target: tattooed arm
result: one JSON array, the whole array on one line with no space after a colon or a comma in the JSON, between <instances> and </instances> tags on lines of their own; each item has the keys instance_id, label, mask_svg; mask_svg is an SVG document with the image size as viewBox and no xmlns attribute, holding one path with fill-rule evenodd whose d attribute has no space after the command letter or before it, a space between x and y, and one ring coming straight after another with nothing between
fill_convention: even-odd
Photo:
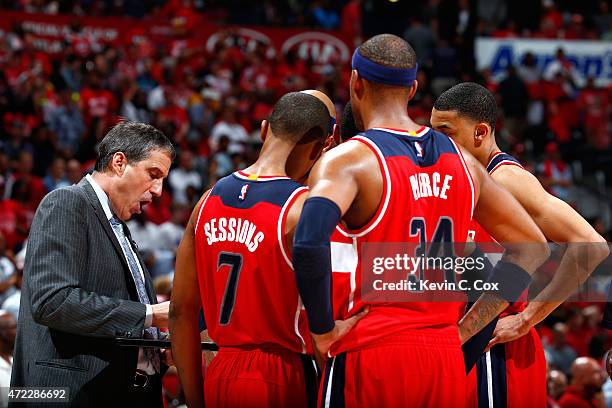
<instances>
[{"instance_id":1,"label":"tattooed arm","mask_svg":"<svg viewBox=\"0 0 612 408\"><path fill-rule=\"evenodd\" d=\"M531 275L548 257L550 252L544 236L519 202L507 191L495 183L479 162L467 152L463 151L468 167L477 188L476 195L477 202L474 213L474 217L479 224L504 246L505 252L497 268L503 264L512 266L507 271L520 268ZM510 304L497 292L485 292L459 322L459 333L462 344L490 322ZM504 278L511 280L511 275Z\"/></svg>"}]
</instances>

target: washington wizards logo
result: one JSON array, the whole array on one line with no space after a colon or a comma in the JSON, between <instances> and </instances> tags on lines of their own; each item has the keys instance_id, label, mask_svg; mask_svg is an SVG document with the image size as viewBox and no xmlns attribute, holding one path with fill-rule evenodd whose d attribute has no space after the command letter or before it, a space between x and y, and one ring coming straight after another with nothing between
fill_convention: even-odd
<instances>
[{"instance_id":1,"label":"washington wizards logo","mask_svg":"<svg viewBox=\"0 0 612 408\"><path fill-rule=\"evenodd\" d=\"M240 201L244 201L246 197L248 190L250 186L247 184L246 184L242 186L240 194L238 197L238 198Z\"/></svg>"}]
</instances>

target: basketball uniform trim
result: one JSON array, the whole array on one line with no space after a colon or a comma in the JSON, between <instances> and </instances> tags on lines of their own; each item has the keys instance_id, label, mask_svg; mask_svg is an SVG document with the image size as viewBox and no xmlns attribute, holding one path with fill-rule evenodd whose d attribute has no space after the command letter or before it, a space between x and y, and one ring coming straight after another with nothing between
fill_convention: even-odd
<instances>
[{"instance_id":1,"label":"basketball uniform trim","mask_svg":"<svg viewBox=\"0 0 612 408\"><path fill-rule=\"evenodd\" d=\"M372 128L372 130L376 130L381 131L392 133L405 136L418 137L425 135L429 130L428 126L423 126L416 131L409 131L402 129L393 128L385 127L380 127Z\"/></svg>"},{"instance_id":2,"label":"basketball uniform trim","mask_svg":"<svg viewBox=\"0 0 612 408\"><path fill-rule=\"evenodd\" d=\"M357 135L353 137L347 142L356 141L363 143L375 154L381 171L383 176L383 189L381 201L373 218L364 226L356 230L345 229L341 227L337 230L347 237L362 237L374 229L383 218L390 201L391 193L391 184L389 171L383 154L375 143L366 137Z\"/></svg>"},{"instance_id":3,"label":"basketball uniform trim","mask_svg":"<svg viewBox=\"0 0 612 408\"><path fill-rule=\"evenodd\" d=\"M308 192L308 187L303 186L295 189L291 194L281 209L277 226L277 237L279 246L284 259L287 264L292 271L294 270L292 262L290 258L290 252L286 246L284 237L284 233L286 222L286 216L290 207L301 194ZM302 347L302 352L306 354L306 343L299 330L299 323L301 312L303 308L303 304L300 296L298 294L298 299L294 321L294 331L301 343Z\"/></svg>"},{"instance_id":4,"label":"basketball uniform trim","mask_svg":"<svg viewBox=\"0 0 612 408\"><path fill-rule=\"evenodd\" d=\"M195 226L194 233L199 229L199 224L203 209L207 201L210 196L211 191L212 193L212 187L206 194L206 196L203 201L198 212L198 215Z\"/></svg>"},{"instance_id":5,"label":"basketball uniform trim","mask_svg":"<svg viewBox=\"0 0 612 408\"><path fill-rule=\"evenodd\" d=\"M279 245L284 259L289 267L293 270L293 266L291 256L291 252L286 246L284 236L284 232L286 223L286 219L288 211L293 204L301 194L308 192L309 188L304 186L296 189L294 191L289 197L283 206L280 213L278 222L277 233Z\"/></svg>"},{"instance_id":6,"label":"basketball uniform trim","mask_svg":"<svg viewBox=\"0 0 612 408\"><path fill-rule=\"evenodd\" d=\"M471 214L470 218L473 218L475 208L476 200L476 191L474 182L471 174L466 163L463 155L461 151L457 145L451 137L448 138L454 147L458 154L464 170L467 176L470 185L471 193L471 210L470 214Z\"/></svg>"},{"instance_id":7,"label":"basketball uniform trim","mask_svg":"<svg viewBox=\"0 0 612 408\"><path fill-rule=\"evenodd\" d=\"M237 171L232 174L236 177L243 180L252 181L260 181L260 182L280 180L290 180L290 177L286 176L259 176L252 174L246 173L242 171Z\"/></svg>"},{"instance_id":8,"label":"basketball uniform trim","mask_svg":"<svg viewBox=\"0 0 612 408\"><path fill-rule=\"evenodd\" d=\"M491 174L503 165L511 165L516 166L522 169L524 169L522 165L513 161L508 160L504 160L500 162L488 172Z\"/></svg>"},{"instance_id":9,"label":"basketball uniform trim","mask_svg":"<svg viewBox=\"0 0 612 408\"><path fill-rule=\"evenodd\" d=\"M505 344L498 344L485 354L477 363L476 368L477 372L478 408L506 408L507 404L507 396L506 359Z\"/></svg>"},{"instance_id":10,"label":"basketball uniform trim","mask_svg":"<svg viewBox=\"0 0 612 408\"><path fill-rule=\"evenodd\" d=\"M320 406L323 408L345 408L345 400L344 391L345 385L346 353L341 353L333 357L326 363L325 371L325 375L322 386L323 390L322 394L323 400Z\"/></svg>"}]
</instances>

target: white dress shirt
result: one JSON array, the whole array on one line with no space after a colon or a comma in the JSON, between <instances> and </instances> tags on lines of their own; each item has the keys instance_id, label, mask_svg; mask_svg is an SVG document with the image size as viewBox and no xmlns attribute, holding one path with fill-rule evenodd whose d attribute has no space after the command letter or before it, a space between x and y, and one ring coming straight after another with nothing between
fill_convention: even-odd
<instances>
[{"instance_id":1,"label":"white dress shirt","mask_svg":"<svg viewBox=\"0 0 612 408\"><path fill-rule=\"evenodd\" d=\"M110 226L110 220L114 215L111 210L108 196L90 174L86 174L86 178L87 180L93 188L100 203L103 209ZM142 370L149 374L155 374L155 370L149 361L145 357L141 347L139 351L138 363L137 368ZM153 314L151 305L146 305L146 313L144 325L145 328L151 327ZM139 261L138 263L138 268L144 282L145 280L143 271ZM122 238L118 236L112 226L111 227L119 243ZM134 259L138 259L132 247L130 247Z\"/></svg>"}]
</instances>

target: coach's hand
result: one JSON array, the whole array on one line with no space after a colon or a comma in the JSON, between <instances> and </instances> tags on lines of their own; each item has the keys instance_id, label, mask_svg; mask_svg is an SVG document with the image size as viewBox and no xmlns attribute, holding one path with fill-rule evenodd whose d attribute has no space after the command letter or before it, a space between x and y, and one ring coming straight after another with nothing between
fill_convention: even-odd
<instances>
[{"instance_id":1,"label":"coach's hand","mask_svg":"<svg viewBox=\"0 0 612 408\"><path fill-rule=\"evenodd\" d=\"M168 317L169 311L170 301L166 301L160 303L151 305L152 311L153 312L152 319L152 326L155 327L164 327L162 328L168 327Z\"/></svg>"},{"instance_id":2,"label":"coach's hand","mask_svg":"<svg viewBox=\"0 0 612 408\"><path fill-rule=\"evenodd\" d=\"M329 350L334 343L339 340L347 334L357 322L369 312L369 308L365 308L364 310L353 316L345 320L336 320L334 328L330 331L326 333L318 335L316 334L312 334L316 349L316 352L320 354L323 359L325 359Z\"/></svg>"},{"instance_id":3,"label":"coach's hand","mask_svg":"<svg viewBox=\"0 0 612 408\"><path fill-rule=\"evenodd\" d=\"M519 338L527 334L532 326L529 323L521 313L510 315L499 319L493 333L493 336L488 345L486 351L496 344L505 343Z\"/></svg>"}]
</instances>

